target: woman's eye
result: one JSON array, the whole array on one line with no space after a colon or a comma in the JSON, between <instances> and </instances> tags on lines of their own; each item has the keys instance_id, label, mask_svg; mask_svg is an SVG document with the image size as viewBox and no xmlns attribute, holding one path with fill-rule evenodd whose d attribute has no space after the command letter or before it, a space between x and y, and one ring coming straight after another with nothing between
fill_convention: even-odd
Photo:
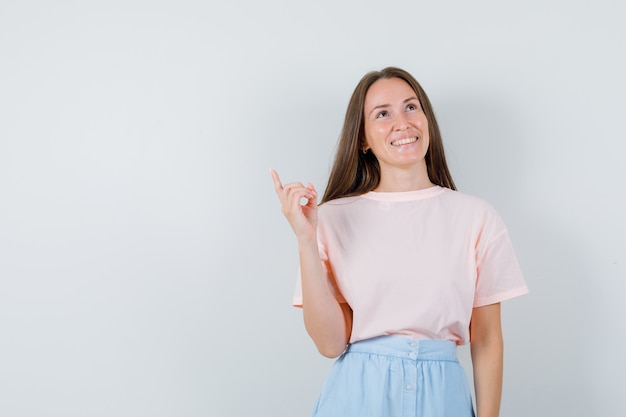
<instances>
[{"instance_id":1,"label":"woman's eye","mask_svg":"<svg viewBox=\"0 0 626 417\"><path fill-rule=\"evenodd\" d=\"M412 110L416 110L417 108L417 106L413 104L409 104L408 106L407 104L407 110L412 111Z\"/></svg>"},{"instance_id":2,"label":"woman's eye","mask_svg":"<svg viewBox=\"0 0 626 417\"><path fill-rule=\"evenodd\" d=\"M388 112L386 111L382 111L378 113L376 117L379 118L386 117L388 116Z\"/></svg>"}]
</instances>

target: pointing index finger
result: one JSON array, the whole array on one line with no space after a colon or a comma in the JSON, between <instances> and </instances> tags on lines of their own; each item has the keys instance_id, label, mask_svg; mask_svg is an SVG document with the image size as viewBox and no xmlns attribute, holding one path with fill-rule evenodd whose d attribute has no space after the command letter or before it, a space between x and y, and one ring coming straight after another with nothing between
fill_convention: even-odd
<instances>
[{"instance_id":1,"label":"pointing index finger","mask_svg":"<svg viewBox=\"0 0 626 417\"><path fill-rule=\"evenodd\" d=\"M281 192L283 190L283 186L281 182L278 174L274 169L270 168L270 173L272 177L275 189L277 193Z\"/></svg>"}]
</instances>

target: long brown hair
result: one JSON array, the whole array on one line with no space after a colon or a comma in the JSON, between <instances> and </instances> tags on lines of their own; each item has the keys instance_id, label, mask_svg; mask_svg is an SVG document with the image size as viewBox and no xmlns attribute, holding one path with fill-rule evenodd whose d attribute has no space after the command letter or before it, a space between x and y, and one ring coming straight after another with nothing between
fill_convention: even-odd
<instances>
[{"instance_id":1,"label":"long brown hair","mask_svg":"<svg viewBox=\"0 0 626 417\"><path fill-rule=\"evenodd\" d=\"M432 183L455 190L457 190L447 166L441 135L430 101L419 83L407 72L397 67L387 67L380 71L373 71L366 74L357 85L349 102L333 165L325 192L322 199L322 203L339 198L364 194L376 188L380 181L380 169L378 161L372 152L362 153L364 142L364 107L365 97L372 84L380 79L400 78L409 84L415 92L427 119L429 130L429 147L425 156L429 179Z\"/></svg>"}]
</instances>

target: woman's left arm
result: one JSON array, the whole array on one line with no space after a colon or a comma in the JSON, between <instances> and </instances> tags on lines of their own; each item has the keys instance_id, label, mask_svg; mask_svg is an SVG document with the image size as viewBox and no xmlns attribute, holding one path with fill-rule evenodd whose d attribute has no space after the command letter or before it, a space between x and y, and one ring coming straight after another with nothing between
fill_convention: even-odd
<instances>
[{"instance_id":1,"label":"woman's left arm","mask_svg":"<svg viewBox=\"0 0 626 417\"><path fill-rule=\"evenodd\" d=\"M502 389L503 359L503 342L500 313L500 303L473 308L470 326L470 344L473 367L477 417L497 417L499 413Z\"/></svg>"}]
</instances>

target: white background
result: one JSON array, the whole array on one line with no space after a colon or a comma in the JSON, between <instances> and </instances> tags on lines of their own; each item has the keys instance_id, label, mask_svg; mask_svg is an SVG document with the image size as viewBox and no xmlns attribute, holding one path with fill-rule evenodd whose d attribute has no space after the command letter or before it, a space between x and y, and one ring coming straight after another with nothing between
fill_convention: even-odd
<instances>
[{"instance_id":1,"label":"white background","mask_svg":"<svg viewBox=\"0 0 626 417\"><path fill-rule=\"evenodd\" d=\"M441 125L451 170L460 190L488 199L506 220L532 294L503 304L506 356L502 416L621 416L623 412L626 270L625 106L626 82L624 7L619 1L277 1L210 2L204 1L0 1L0 416L65 416L308 416L332 361L320 357L303 329L300 312L290 306L297 265L296 241L280 212L267 169L274 166L286 181L311 181L323 190L348 99L359 78L368 71L394 64L410 71L429 93Z\"/></svg>"}]
</instances>

